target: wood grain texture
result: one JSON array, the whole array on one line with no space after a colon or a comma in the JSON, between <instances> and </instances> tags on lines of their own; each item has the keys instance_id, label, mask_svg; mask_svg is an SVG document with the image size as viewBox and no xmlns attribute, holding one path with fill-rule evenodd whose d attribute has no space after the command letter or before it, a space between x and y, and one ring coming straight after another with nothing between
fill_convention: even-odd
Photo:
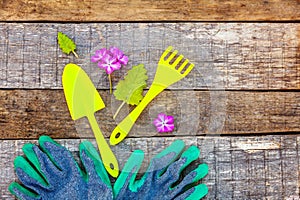
<instances>
[{"instance_id":1,"label":"wood grain texture","mask_svg":"<svg viewBox=\"0 0 300 200\"><path fill-rule=\"evenodd\" d=\"M210 170L208 175L202 181L209 186L209 192L205 199L229 199L297 199L299 196L299 159L300 153L299 147L300 137L296 135L285 136L281 135L272 135L274 136L252 137L177 137L184 140L187 146L191 145L195 145L199 147L201 151L200 160L196 163L208 163ZM8 184L17 179L13 170L13 160L18 155L23 155L21 148L26 143L31 142L36 143L36 140L0 140L0 153L0 191L2 195L1 199L5 200L14 199L7 190ZM165 138L149 138L127 139L122 143L112 148L116 155L122 168L125 162L133 150L138 149L142 149L145 153L145 162L142 172L144 172L151 157L163 149L177 138ZM69 139L57 140L60 144L64 145L76 155L78 154L78 145L81 140Z\"/></svg>"},{"instance_id":2,"label":"wood grain texture","mask_svg":"<svg viewBox=\"0 0 300 200\"><path fill-rule=\"evenodd\" d=\"M299 122L300 116L300 92L241 92L199 91L184 91L172 90L163 92L152 102L148 106L144 111L130 133L129 137L179 136L188 136L208 134L253 134L251 133L263 134L275 132L300 132L300 126ZM92 137L93 135L85 118L80 119L75 122L71 119L64 97L63 90L0 90L0 131L1 139L15 139L30 138L35 139L42 134L46 134L56 138L65 138ZM105 135L108 137L113 130L117 123L121 121L129 112L132 108L125 106L115 121L112 117L121 102L113 99L115 98L110 96L108 91L99 91L106 104L106 108L96 113L99 125ZM152 122L161 111L175 117L175 131L171 134L157 134Z\"/></svg>"},{"instance_id":3,"label":"wood grain texture","mask_svg":"<svg viewBox=\"0 0 300 200\"><path fill-rule=\"evenodd\" d=\"M135 65L143 63L148 71L149 85L153 80L157 63L162 53L167 46L172 45L196 65L192 73L183 80L169 88L178 89L206 89L251 90L277 90L300 89L299 29L300 25L296 23L129 23L88 24L26 23L0 23L0 88L61 89L61 75L66 64L72 62L79 64L89 75L99 89L109 89L107 77L104 71L99 69L96 64L90 62L90 58L96 49L113 46L121 48L129 57L129 63L127 67L113 73L114 86L128 69ZM66 55L62 53L57 44L57 31L62 31L75 40L80 58L76 60L73 55Z\"/></svg>"},{"instance_id":4,"label":"wood grain texture","mask_svg":"<svg viewBox=\"0 0 300 200\"><path fill-rule=\"evenodd\" d=\"M201 20L208 21L249 21L299 20L300 16L299 12L300 6L298 0L242 0L238 1L220 0L212 0L208 1L202 0L188 0L170 1L164 0L160 1L150 0L135 0L131 1L121 0L122 1L87 0L79 1L81 0L58 1L54 0L44 1L14 0L3 0L0 5L0 21L34 21L38 20L57 21L167 21L197 21Z\"/></svg>"},{"instance_id":5,"label":"wood grain texture","mask_svg":"<svg viewBox=\"0 0 300 200\"><path fill-rule=\"evenodd\" d=\"M103 133L108 137L116 125L133 107L125 107L116 121L112 120L112 115L120 103L114 100L108 93L108 82L106 74L89 61L91 55L97 48L116 46L122 49L130 58L129 66L113 74L114 86L131 66L143 63L148 70L148 85L152 82L159 57L167 45L173 45L196 65L192 73L183 80L158 96L143 113L125 142L113 147L122 166L125 160L134 149L143 149L146 153L146 164L151 156L178 138L185 140L187 144L195 144L201 148L202 154L200 161L208 163L210 167L210 174L203 181L208 184L210 191L206 199L299 199L299 176L300 91L300 24L294 23L148 23L2 23L0 25L0 195L0 199L14 199L7 191L8 184L16 178L13 169L13 160L16 155L21 155L21 146L27 142L35 142L39 135L47 134L55 138L76 154L79 141L83 138L92 138L92 134L86 119L72 121L65 102L61 84L61 76L65 64L71 62L79 64L89 75L106 103L107 108L96 113L96 117ZM299 1L294 0L280 1L275 0L263 1L204 1L197 1L176 2L154 1L142 1L143 9L133 12L142 4L136 1L120 2L83 1L73 0L67 2L59 1L4 1L0 2L0 20L10 20L95 21L150 20L277 20L299 20ZM176 131L172 134L156 134L155 128L150 122L162 111L175 116ZM57 45L56 36L58 31L62 31L75 40L80 58L63 54ZM118 14L120 9L128 11Z\"/></svg>"}]
</instances>

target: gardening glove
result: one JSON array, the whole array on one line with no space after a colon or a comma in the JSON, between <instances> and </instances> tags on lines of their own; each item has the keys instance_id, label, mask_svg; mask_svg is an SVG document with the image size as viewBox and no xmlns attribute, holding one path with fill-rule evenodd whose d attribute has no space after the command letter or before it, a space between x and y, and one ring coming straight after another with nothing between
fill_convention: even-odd
<instances>
[{"instance_id":1,"label":"gardening glove","mask_svg":"<svg viewBox=\"0 0 300 200\"><path fill-rule=\"evenodd\" d=\"M205 164L198 165L197 168L192 171L180 180L180 175L183 170L194 161L198 159L200 152L196 146L192 146L182 153L186 144L181 140L177 140L164 150L153 158L146 172L140 180L136 180L136 176L142 164L144 157L143 151L139 150L134 151L126 163L113 188L114 194L118 200L132 199L155 200L160 200L164 199L169 200L173 199L180 200L186 199L189 200L195 200L200 199L206 195L208 190L205 184L199 184L199 180L203 178L208 172L208 166Z\"/></svg>"},{"instance_id":2,"label":"gardening glove","mask_svg":"<svg viewBox=\"0 0 300 200\"><path fill-rule=\"evenodd\" d=\"M39 140L39 146L32 144L25 144L23 147L23 151L26 157L19 156L15 159L14 164L16 173L22 185L13 181L9 187L9 191L20 199L29 200L37 200L41 199L45 200L62 199L78 200L87 199L113 199L113 194L109 178L97 151L90 142L85 141L80 144L80 159L82 162L85 171L81 170L71 154L67 149L55 142L49 136L41 136Z\"/></svg>"}]
</instances>

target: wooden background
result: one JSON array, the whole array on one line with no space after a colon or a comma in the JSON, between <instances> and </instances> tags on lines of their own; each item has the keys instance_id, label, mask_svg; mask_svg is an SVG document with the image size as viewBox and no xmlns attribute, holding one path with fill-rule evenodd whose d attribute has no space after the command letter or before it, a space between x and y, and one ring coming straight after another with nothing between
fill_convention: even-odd
<instances>
[{"instance_id":1,"label":"wooden background","mask_svg":"<svg viewBox=\"0 0 300 200\"><path fill-rule=\"evenodd\" d=\"M131 66L143 63L148 71L148 85L152 82L160 55L168 45L172 45L197 65L191 74L159 95L145 110L127 139L119 145L112 147L122 166L132 150L143 149L147 155L146 163L156 153L178 138L184 140L187 145L194 144L202 150L200 161L208 164L210 168L209 175L202 181L209 186L209 193L204 199L299 199L300 179L300 136L300 39L300 2L296 0L232 1L217 0L205 1L179 1L175 2L146 0L142 1L89 1L85 0L55 1L3 0L0 4L0 162L0 199L14 199L7 190L8 184L16 179L13 169L13 159L18 155L22 155L21 149L24 143L31 142L35 143L40 135L48 134L76 154L79 142L85 138L92 140L92 134L85 119L72 121L65 102L61 84L61 75L65 64L72 62L78 64L88 73L98 89L106 104L107 108L96 113L100 128L107 137L130 108L124 108L117 119L113 121L112 116L119 103L109 93L107 75L88 60L97 48L117 46L129 55L129 66L113 74L113 85L117 82ZM172 134L156 134L155 127L150 124L153 119L161 110L176 117L176 131ZM62 31L75 40L79 59L62 53L58 46L56 37L58 31Z\"/></svg>"}]
</instances>

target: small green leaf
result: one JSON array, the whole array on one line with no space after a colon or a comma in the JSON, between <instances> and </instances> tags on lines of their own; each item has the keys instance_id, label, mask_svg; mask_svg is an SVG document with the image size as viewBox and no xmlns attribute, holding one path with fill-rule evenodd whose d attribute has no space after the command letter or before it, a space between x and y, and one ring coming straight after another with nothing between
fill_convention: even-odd
<instances>
[{"instance_id":1,"label":"small green leaf","mask_svg":"<svg viewBox=\"0 0 300 200\"><path fill-rule=\"evenodd\" d=\"M59 45L61 49L64 53L69 54L72 52L76 57L77 59L78 57L78 56L75 51L76 47L76 44L66 35L61 32L58 32L58 37L57 35Z\"/></svg>"},{"instance_id":2,"label":"small green leaf","mask_svg":"<svg viewBox=\"0 0 300 200\"><path fill-rule=\"evenodd\" d=\"M130 70L128 72L124 79L124 80L119 81L118 85L116 86L116 90L114 93L115 97L119 100L124 101L128 104L133 105L138 105L140 101L141 101L143 97L142 93L144 88L147 86L146 81L148 78L147 74L146 76L147 71L144 67L144 66L145 65L141 64L137 66L135 66Z\"/></svg>"},{"instance_id":3,"label":"small green leaf","mask_svg":"<svg viewBox=\"0 0 300 200\"><path fill-rule=\"evenodd\" d=\"M141 65L135 66L130 70L128 72L124 79L124 80L119 81L118 85L116 87L114 94L117 100L120 100L124 102L121 105L117 110L114 116L112 117L115 119L120 110L125 103L132 105L138 105L143 98L142 94L143 90L147 85L146 81L148 78L147 74L147 70L145 69L143 64L139 64Z\"/></svg>"}]
</instances>

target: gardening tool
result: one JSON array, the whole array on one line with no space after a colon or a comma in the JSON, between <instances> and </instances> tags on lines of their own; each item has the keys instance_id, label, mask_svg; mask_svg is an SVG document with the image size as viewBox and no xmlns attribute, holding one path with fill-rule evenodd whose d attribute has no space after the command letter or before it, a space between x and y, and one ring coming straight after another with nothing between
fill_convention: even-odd
<instances>
[{"instance_id":1,"label":"gardening tool","mask_svg":"<svg viewBox=\"0 0 300 200\"><path fill-rule=\"evenodd\" d=\"M78 66L74 64L67 64L64 70L62 78L62 82L67 103L72 119L76 120L83 117L87 117L88 120L95 136L100 153L102 159L105 167L109 174L113 176L113 177L117 177L119 172L118 163L116 158L109 146L105 140L103 135L97 123L94 113L104 108L105 105L98 92L86 73Z\"/></svg>"},{"instance_id":2,"label":"gardening tool","mask_svg":"<svg viewBox=\"0 0 300 200\"><path fill-rule=\"evenodd\" d=\"M173 47L169 46L163 53L160 58L154 80L149 90L145 96L135 109L125 118L121 121L113 131L110 137L110 144L115 145L119 143L127 136L133 125L141 113L150 102L160 93L166 88L171 85L188 75L193 68L195 64L190 63L188 59L184 59L184 55L180 55L175 59L176 54L177 55L178 51L176 50L172 52ZM175 61L171 63L174 59Z\"/></svg>"}]
</instances>

